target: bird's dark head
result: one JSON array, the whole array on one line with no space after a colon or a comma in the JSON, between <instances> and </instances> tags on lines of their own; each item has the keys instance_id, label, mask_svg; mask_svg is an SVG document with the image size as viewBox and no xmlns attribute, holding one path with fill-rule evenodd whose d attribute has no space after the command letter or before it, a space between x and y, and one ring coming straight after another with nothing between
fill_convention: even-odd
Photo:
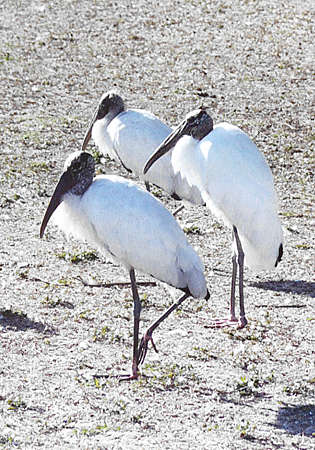
<instances>
[{"instance_id":1,"label":"bird's dark head","mask_svg":"<svg viewBox=\"0 0 315 450\"><path fill-rule=\"evenodd\" d=\"M114 91L110 91L104 94L103 94L99 102L97 109L96 117L95 121L103 119L107 114L114 112L118 114L124 110L124 104L123 100L119 94Z\"/></svg>"},{"instance_id":2,"label":"bird's dark head","mask_svg":"<svg viewBox=\"0 0 315 450\"><path fill-rule=\"evenodd\" d=\"M155 152L150 158L147 162L144 168L144 174L146 173L155 161L156 161L175 146L182 136L186 135L190 136L199 141L209 134L213 129L213 120L207 112L206 108L201 108L191 112L187 114L185 118L174 130L160 145Z\"/></svg>"},{"instance_id":3,"label":"bird's dark head","mask_svg":"<svg viewBox=\"0 0 315 450\"><path fill-rule=\"evenodd\" d=\"M207 135L213 130L213 121L211 117L208 113L206 108L202 107L187 114L185 119L182 123L184 126L184 131L182 131L182 135L187 134L200 141L202 139Z\"/></svg>"},{"instance_id":4,"label":"bird's dark head","mask_svg":"<svg viewBox=\"0 0 315 450\"><path fill-rule=\"evenodd\" d=\"M78 195L82 195L88 188L92 183L95 171L95 162L93 157L90 153L78 151L71 154L66 160L64 166L64 173L66 173L73 182L73 186L70 190L72 194Z\"/></svg>"},{"instance_id":5,"label":"bird's dark head","mask_svg":"<svg viewBox=\"0 0 315 450\"><path fill-rule=\"evenodd\" d=\"M96 121L101 120L105 117L107 119L106 123L109 124L111 120L124 110L125 106L123 100L119 94L113 91L110 91L103 94L95 110L91 121L85 134L81 149L84 151L91 137L93 127Z\"/></svg>"},{"instance_id":6,"label":"bird's dark head","mask_svg":"<svg viewBox=\"0 0 315 450\"><path fill-rule=\"evenodd\" d=\"M74 152L67 159L64 166L64 171L54 191L42 222L40 232L40 237L42 237L49 220L53 213L62 201L65 195L70 192L75 195L83 195L89 187L93 181L95 169L95 163L93 157L89 153L83 152Z\"/></svg>"}]
</instances>

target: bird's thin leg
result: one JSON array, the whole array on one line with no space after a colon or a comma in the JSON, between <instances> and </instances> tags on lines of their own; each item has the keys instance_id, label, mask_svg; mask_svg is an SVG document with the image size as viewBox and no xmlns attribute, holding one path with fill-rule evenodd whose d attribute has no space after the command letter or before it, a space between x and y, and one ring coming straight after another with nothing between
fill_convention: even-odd
<instances>
[{"instance_id":1,"label":"bird's thin leg","mask_svg":"<svg viewBox=\"0 0 315 450\"><path fill-rule=\"evenodd\" d=\"M237 228L234 225L233 229L236 241L237 248L238 254L239 278L239 291L240 313L240 323L238 327L238 329L244 328L247 324L247 320L245 316L244 297L243 287L244 269L244 254L240 240L238 234Z\"/></svg>"},{"instance_id":2,"label":"bird's thin leg","mask_svg":"<svg viewBox=\"0 0 315 450\"><path fill-rule=\"evenodd\" d=\"M152 334L155 329L176 309L191 295L187 292L176 302L159 318L148 328L141 340L139 348L138 364L142 364L144 361L147 353L149 340L150 341L155 351L158 352L152 338Z\"/></svg>"},{"instance_id":3,"label":"bird's thin leg","mask_svg":"<svg viewBox=\"0 0 315 450\"><path fill-rule=\"evenodd\" d=\"M137 379L139 375L138 367L139 353L138 347L139 339L139 328L141 308L141 304L136 283L135 273L133 268L129 272L130 277L133 297L134 305L134 323L133 346L133 350L132 371L132 375L126 375L121 376L121 380L130 380Z\"/></svg>"},{"instance_id":4,"label":"bird's thin leg","mask_svg":"<svg viewBox=\"0 0 315 450\"><path fill-rule=\"evenodd\" d=\"M145 186L147 191L150 192L150 185L148 181L145 181Z\"/></svg>"}]
</instances>

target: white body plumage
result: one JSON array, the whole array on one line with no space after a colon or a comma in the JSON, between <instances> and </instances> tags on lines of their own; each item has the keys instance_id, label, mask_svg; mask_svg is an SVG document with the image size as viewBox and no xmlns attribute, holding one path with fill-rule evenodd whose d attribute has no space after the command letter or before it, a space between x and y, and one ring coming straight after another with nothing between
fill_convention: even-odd
<instances>
[{"instance_id":1,"label":"white body plumage","mask_svg":"<svg viewBox=\"0 0 315 450\"><path fill-rule=\"evenodd\" d=\"M222 218L226 225L233 226L237 228L245 256L245 264L249 267L256 270L274 268L279 252L279 247L282 242L283 233L277 212L277 197L275 192L272 173L265 159L251 139L241 130L237 127L226 123L221 123L216 125L212 131L200 141L186 135L179 140L172 151L172 165L175 172L180 171L182 176L189 184L198 188L205 203L217 217Z\"/></svg>"},{"instance_id":2,"label":"white body plumage","mask_svg":"<svg viewBox=\"0 0 315 450\"><path fill-rule=\"evenodd\" d=\"M63 196L63 200L54 213L54 222L65 232L98 248L102 253L107 254L124 264L127 269L133 268L149 274L160 280L178 288L188 288L194 297L205 297L207 292L203 264L200 258L188 243L185 235L171 214L156 198L133 183L117 176L112 175L102 176L97 176L82 196L75 195L69 192Z\"/></svg>"},{"instance_id":3,"label":"white body plumage","mask_svg":"<svg viewBox=\"0 0 315 450\"><path fill-rule=\"evenodd\" d=\"M92 131L92 137L95 143L102 153L108 155L119 163L122 163L125 168L130 170L137 176L144 181L151 183L159 187L169 194L194 204L204 204L198 190L190 185L187 180L183 179L179 171L174 171L171 162L171 154L164 155L154 166L148 174L143 175L143 168L145 163L162 141L171 133L172 129L147 110L130 109L121 112L117 115L108 123L108 116L95 121Z\"/></svg>"},{"instance_id":4,"label":"white body plumage","mask_svg":"<svg viewBox=\"0 0 315 450\"><path fill-rule=\"evenodd\" d=\"M185 235L173 217L155 197L119 176L99 176L94 179L95 165L93 157L88 152L73 152L66 160L63 172L56 186L47 208L40 227L40 237L43 237L50 218L54 216L55 221L63 231L98 248L104 255L108 254L124 265L129 272L134 308L132 373L122 377L126 380L138 379L139 374L139 365L143 363L146 357L149 341L156 350L152 335L155 329L190 296L209 298L204 275L204 267L199 257L187 241ZM136 279L135 269L149 274L160 280L184 291L183 295L152 323L139 342L139 333L141 305ZM90 126L83 145L89 140L92 126Z\"/></svg>"}]
</instances>

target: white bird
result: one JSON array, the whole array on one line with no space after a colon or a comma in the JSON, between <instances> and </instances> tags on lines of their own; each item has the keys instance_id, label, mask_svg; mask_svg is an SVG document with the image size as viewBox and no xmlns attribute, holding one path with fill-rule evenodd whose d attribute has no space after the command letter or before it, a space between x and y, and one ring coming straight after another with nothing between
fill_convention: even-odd
<instances>
[{"instance_id":1,"label":"white bird","mask_svg":"<svg viewBox=\"0 0 315 450\"><path fill-rule=\"evenodd\" d=\"M144 170L145 174L153 163L172 148L172 164L175 172L180 171L183 179L200 190L203 199L209 209L228 226L233 229L233 251L232 262L233 266L230 305L231 318L214 322L216 327L238 324L238 328L243 328L247 323L245 312L243 294L243 271L244 264L253 269L272 269L280 262L283 252L283 236L282 229L277 212L277 197L275 191L272 173L262 154L248 136L239 128L227 123L219 123L213 129L213 122L205 109L199 109L188 114L184 120L159 147L146 164ZM239 266L239 282L240 322L239 325L235 315L235 289L237 270Z\"/></svg>"},{"instance_id":2,"label":"white bird","mask_svg":"<svg viewBox=\"0 0 315 450\"><path fill-rule=\"evenodd\" d=\"M132 182L115 175L98 176L93 179L95 169L94 158L87 152L75 152L66 160L65 169L56 187L41 224L40 237L42 237L50 217L54 213L55 222L65 233L87 242L98 249L101 253L110 256L124 265L130 275L134 305L134 332L132 374L126 379L135 379L139 376L138 366L145 358L150 340L156 351L151 335L158 325L190 295L196 298L209 298L204 275L204 266L199 256L188 243L184 233L170 212L153 196ZM139 323L141 307L135 277L135 269L149 274L159 280L184 291L184 295L175 303L157 320L149 327L138 346Z\"/></svg>"},{"instance_id":3,"label":"white bird","mask_svg":"<svg viewBox=\"0 0 315 450\"><path fill-rule=\"evenodd\" d=\"M144 164L161 142L171 133L172 129L150 112L138 109L126 109L122 98L116 92L110 91L102 95L85 135L82 146L82 152L86 149L91 136L97 146L104 155L108 155L123 166L127 171L132 172L144 181L149 192L149 183L156 185L165 191L176 200L184 200L194 204L204 204L197 188L189 186L186 180L182 180L180 172L175 173L171 163L171 154L165 155L146 176L142 175Z\"/></svg>"}]
</instances>

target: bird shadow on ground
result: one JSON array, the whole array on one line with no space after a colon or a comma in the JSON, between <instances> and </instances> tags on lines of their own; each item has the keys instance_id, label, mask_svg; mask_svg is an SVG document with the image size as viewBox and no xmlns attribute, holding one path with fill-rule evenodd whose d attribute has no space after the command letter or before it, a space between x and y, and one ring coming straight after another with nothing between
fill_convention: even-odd
<instances>
[{"instance_id":1,"label":"bird shadow on ground","mask_svg":"<svg viewBox=\"0 0 315 450\"><path fill-rule=\"evenodd\" d=\"M315 404L310 404L308 405L297 406L293 405L287 405L279 409L277 417L276 423L271 425L276 428L285 430L287 433L295 435L302 434L306 436L311 436L315 437Z\"/></svg>"},{"instance_id":2,"label":"bird shadow on ground","mask_svg":"<svg viewBox=\"0 0 315 450\"><path fill-rule=\"evenodd\" d=\"M56 334L55 328L47 324L40 322L38 322L28 318L26 314L21 311L14 311L10 310L0 310L0 326L9 330L16 331L26 331L32 329L39 333L42 333L46 335L51 335Z\"/></svg>"},{"instance_id":3,"label":"bird shadow on ground","mask_svg":"<svg viewBox=\"0 0 315 450\"><path fill-rule=\"evenodd\" d=\"M301 280L283 280L281 281L276 281L254 282L250 283L249 285L260 289L269 290L280 292L292 293L295 294L309 296L315 298L315 282L308 282ZM287 307L286 305L282 305L282 307Z\"/></svg>"}]
</instances>

